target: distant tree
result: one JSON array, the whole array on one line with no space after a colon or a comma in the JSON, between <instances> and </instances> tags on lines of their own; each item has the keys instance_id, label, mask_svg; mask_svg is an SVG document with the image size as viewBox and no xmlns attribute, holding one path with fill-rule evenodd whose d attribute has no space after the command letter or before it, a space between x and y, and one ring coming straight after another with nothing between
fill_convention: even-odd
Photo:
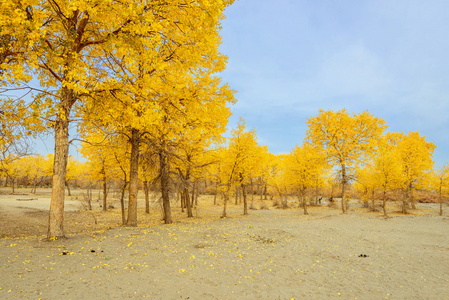
<instances>
[{"instance_id":1,"label":"distant tree","mask_svg":"<svg viewBox=\"0 0 449 300\"><path fill-rule=\"evenodd\" d=\"M449 164L445 164L445 165L435 170L432 175L432 183L433 187L438 193L439 200L440 206L440 211L439 213L441 217L443 214L443 206L444 200L447 196L449 192Z\"/></svg>"},{"instance_id":2,"label":"distant tree","mask_svg":"<svg viewBox=\"0 0 449 300\"><path fill-rule=\"evenodd\" d=\"M296 146L286 158L286 169L287 175L285 178L288 182L286 183L294 189L298 194L305 214L308 215L306 193L315 187L317 181L322 181L327 170L326 171L327 165L323 150L308 144L305 144L301 146Z\"/></svg>"},{"instance_id":3,"label":"distant tree","mask_svg":"<svg viewBox=\"0 0 449 300\"><path fill-rule=\"evenodd\" d=\"M377 142L386 128L385 121L372 115L368 112L350 115L345 109L336 112L320 110L318 115L307 120L308 127L306 139L313 144L325 149L326 155L334 165L339 167L341 176L342 194L342 200L341 202L343 214L347 212L346 203L346 187L348 183L349 168L353 167L368 157L376 148Z\"/></svg>"},{"instance_id":4,"label":"distant tree","mask_svg":"<svg viewBox=\"0 0 449 300\"><path fill-rule=\"evenodd\" d=\"M426 186L429 173L433 168L433 160L432 158L434 150L437 147L432 143L426 141L425 137L420 136L418 132L409 132L408 135L403 134L398 142L397 142L398 160L401 165L401 172L402 188L405 194L402 206L402 212L406 214L408 204L411 203L413 209L416 209L415 201L413 191L417 188Z\"/></svg>"}]
</instances>

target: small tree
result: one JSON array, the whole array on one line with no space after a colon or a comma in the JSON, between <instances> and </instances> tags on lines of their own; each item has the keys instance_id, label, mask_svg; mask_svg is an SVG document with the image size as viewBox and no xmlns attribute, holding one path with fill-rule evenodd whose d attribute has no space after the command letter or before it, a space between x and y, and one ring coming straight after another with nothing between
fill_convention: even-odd
<instances>
[{"instance_id":1,"label":"small tree","mask_svg":"<svg viewBox=\"0 0 449 300\"><path fill-rule=\"evenodd\" d=\"M447 196L449 192L449 164L445 164L445 165L435 170L432 174L432 185L434 189L438 192L440 207L440 213L439 211L440 216L443 216L443 206L444 200Z\"/></svg>"}]
</instances>

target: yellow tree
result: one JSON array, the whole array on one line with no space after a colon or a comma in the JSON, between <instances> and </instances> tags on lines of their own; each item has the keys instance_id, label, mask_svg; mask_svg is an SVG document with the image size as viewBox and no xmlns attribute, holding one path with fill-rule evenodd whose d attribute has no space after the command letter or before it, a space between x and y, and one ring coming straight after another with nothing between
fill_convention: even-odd
<instances>
[{"instance_id":1,"label":"yellow tree","mask_svg":"<svg viewBox=\"0 0 449 300\"><path fill-rule=\"evenodd\" d=\"M122 224L126 224L124 201L125 190L129 180L129 153L126 141L120 136L109 134L103 130L108 128L94 127L90 127L89 130L85 130L81 136L84 140L80 151L84 157L88 159L89 173L90 177L94 180L98 180L102 182L103 190L103 211L107 211L107 199L108 183L112 180L122 177L123 180L121 198L120 198L122 217Z\"/></svg>"},{"instance_id":2,"label":"yellow tree","mask_svg":"<svg viewBox=\"0 0 449 300\"><path fill-rule=\"evenodd\" d=\"M377 188L376 179L376 172L374 167L372 163L369 163L357 168L355 176L356 180L355 183L355 187L361 196L362 200L366 204L368 205L368 201L371 201L371 210L375 212L375 193Z\"/></svg>"},{"instance_id":3,"label":"yellow tree","mask_svg":"<svg viewBox=\"0 0 449 300\"><path fill-rule=\"evenodd\" d=\"M433 152L436 147L432 142L427 142L424 136L420 136L418 132L409 132L408 135L403 134L401 138L397 143L397 147L399 162L401 164L402 182L402 188L405 192L405 196L402 202L402 212L406 213L409 202L411 202L412 208L416 209L415 200L413 194L414 189L424 186L426 183L427 174L433 169Z\"/></svg>"},{"instance_id":4,"label":"yellow tree","mask_svg":"<svg viewBox=\"0 0 449 300\"><path fill-rule=\"evenodd\" d=\"M45 172L45 159L43 155L39 154L30 156L24 158L25 162L28 166L30 166L28 173L28 174L31 178L33 183L33 187L31 190L32 193L36 193L36 189L38 184L38 178L42 179L42 177L46 175Z\"/></svg>"},{"instance_id":5,"label":"yellow tree","mask_svg":"<svg viewBox=\"0 0 449 300\"><path fill-rule=\"evenodd\" d=\"M286 154L279 154L274 156L273 162L274 162L270 171L271 175L268 180L268 184L275 192L279 196L280 200L281 207L284 209L288 207L288 196L290 192L291 188L291 184L289 180L288 167L287 168L288 162Z\"/></svg>"},{"instance_id":6,"label":"yellow tree","mask_svg":"<svg viewBox=\"0 0 449 300\"><path fill-rule=\"evenodd\" d=\"M441 217L443 214L443 206L444 200L447 196L449 192L449 164L446 164L441 167L436 169L432 174L432 185L433 187L438 193L440 205L440 211L439 213Z\"/></svg>"},{"instance_id":7,"label":"yellow tree","mask_svg":"<svg viewBox=\"0 0 449 300\"><path fill-rule=\"evenodd\" d=\"M285 179L288 180L288 184L295 190L296 190L301 201L301 204L306 215L308 214L307 207L306 192L315 186L317 181L323 181L327 166L326 160L323 151L317 147L313 147L309 144L305 144L300 147L296 146L286 158L286 169L287 175Z\"/></svg>"},{"instance_id":8,"label":"yellow tree","mask_svg":"<svg viewBox=\"0 0 449 300\"><path fill-rule=\"evenodd\" d=\"M260 159L263 147L259 146L257 142L257 138L255 130L247 131L244 120L241 118L236 128L231 131L231 136L229 139L229 144L224 154L226 156L222 170L224 181L227 186L223 213L222 217L226 217L226 203L229 198L231 187L235 184L241 187L242 191L244 210L244 215L248 215L248 209L246 193L246 187L249 182L251 174L255 170Z\"/></svg>"},{"instance_id":9,"label":"yellow tree","mask_svg":"<svg viewBox=\"0 0 449 300\"><path fill-rule=\"evenodd\" d=\"M397 150L397 144L400 139L401 135L397 133L391 133L389 132L382 137L377 150L373 157L375 175L374 182L382 195L381 197L384 216L387 216L386 205L387 199L387 192L401 188L401 167L399 153Z\"/></svg>"},{"instance_id":10,"label":"yellow tree","mask_svg":"<svg viewBox=\"0 0 449 300\"><path fill-rule=\"evenodd\" d=\"M68 196L71 196L71 192L69 184L70 180L71 181L77 180L80 176L84 167L82 163L81 163L72 156L70 155L68 159L68 162L66 176L66 180L65 184L67 188L68 192Z\"/></svg>"},{"instance_id":11,"label":"yellow tree","mask_svg":"<svg viewBox=\"0 0 449 300\"><path fill-rule=\"evenodd\" d=\"M346 188L350 168L354 167L374 151L378 140L387 126L383 120L372 115L368 111L351 115L344 109L336 112L329 110L328 111L320 110L318 115L309 119L308 120L307 140L316 145L325 148L327 158L338 168L341 176L342 194L342 199L341 204L343 213L346 213Z\"/></svg>"}]
</instances>

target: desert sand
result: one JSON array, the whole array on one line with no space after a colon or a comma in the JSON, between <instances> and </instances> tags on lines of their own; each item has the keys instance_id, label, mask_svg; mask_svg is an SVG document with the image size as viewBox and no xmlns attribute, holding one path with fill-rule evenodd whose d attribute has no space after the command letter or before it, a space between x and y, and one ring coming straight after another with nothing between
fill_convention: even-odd
<instances>
[{"instance_id":1,"label":"desert sand","mask_svg":"<svg viewBox=\"0 0 449 300\"><path fill-rule=\"evenodd\" d=\"M43 194L35 200L19 201L15 199L29 195L0 195L0 222L3 236L0 242L0 299L114 299L135 298L170 299L447 299L449 294L449 216L438 216L438 206L431 204L421 204L409 215L394 213L395 203L389 205L390 217L385 219L380 212L369 212L353 200L347 214L341 214L339 207L318 206L309 208L310 215L305 216L299 208L283 210L273 208L270 201L265 201L270 210L250 210L249 216L242 216L242 206L229 205L229 218L220 219L222 207L212 205L209 198L201 197L193 219L187 219L177 206L173 208L175 223L168 225L161 224L159 206L154 205L149 216L140 211L138 227L119 227L120 215L117 209L104 213L98 209L94 212L76 211L76 201L68 206L65 223L67 238L48 242L45 236L47 209ZM262 202L257 199L256 208Z\"/></svg>"}]
</instances>

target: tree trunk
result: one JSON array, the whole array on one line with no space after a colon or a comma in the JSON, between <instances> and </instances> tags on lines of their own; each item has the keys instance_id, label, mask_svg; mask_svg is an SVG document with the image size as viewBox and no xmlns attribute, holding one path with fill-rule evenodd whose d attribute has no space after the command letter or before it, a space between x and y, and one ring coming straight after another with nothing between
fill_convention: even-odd
<instances>
[{"instance_id":1,"label":"tree trunk","mask_svg":"<svg viewBox=\"0 0 449 300\"><path fill-rule=\"evenodd\" d=\"M342 211L343 213L347 213L346 202L346 193L345 195L346 189L346 185L347 181L346 174L346 170L345 165L342 165L342 197L341 201Z\"/></svg>"},{"instance_id":2,"label":"tree trunk","mask_svg":"<svg viewBox=\"0 0 449 300\"><path fill-rule=\"evenodd\" d=\"M11 181L12 194L16 193L15 192L15 178L12 178Z\"/></svg>"},{"instance_id":3,"label":"tree trunk","mask_svg":"<svg viewBox=\"0 0 449 300\"><path fill-rule=\"evenodd\" d=\"M214 202L214 205L217 205L217 201L218 187L218 181L215 186Z\"/></svg>"},{"instance_id":4,"label":"tree trunk","mask_svg":"<svg viewBox=\"0 0 449 300\"><path fill-rule=\"evenodd\" d=\"M183 189L182 192L180 194L181 210L181 212L182 212L186 211L184 210L185 206L185 202L184 191Z\"/></svg>"},{"instance_id":5,"label":"tree trunk","mask_svg":"<svg viewBox=\"0 0 449 300\"><path fill-rule=\"evenodd\" d=\"M192 206L190 202L189 195L188 187L186 186L185 186L183 194L184 194L184 200L186 205L187 211L187 216L190 217L188 218L193 217L192 208ZM192 201L193 203L193 200Z\"/></svg>"},{"instance_id":6,"label":"tree trunk","mask_svg":"<svg viewBox=\"0 0 449 300\"><path fill-rule=\"evenodd\" d=\"M227 213L226 211L227 207L227 203L230 195L230 190L231 188L229 183L227 189L227 190L224 195L224 200L223 204L224 202L222 217L223 218L227 217Z\"/></svg>"},{"instance_id":7,"label":"tree trunk","mask_svg":"<svg viewBox=\"0 0 449 300\"><path fill-rule=\"evenodd\" d=\"M120 200L121 206L122 224L123 225L127 224L126 223L125 205L124 200L126 188L128 184L128 180L127 182L126 177L125 175L125 180L123 184L123 186L121 192L121 196Z\"/></svg>"},{"instance_id":8,"label":"tree trunk","mask_svg":"<svg viewBox=\"0 0 449 300\"><path fill-rule=\"evenodd\" d=\"M244 210L243 214L246 215L248 215L247 203L246 190L245 184L242 183L241 186L243 200Z\"/></svg>"},{"instance_id":9,"label":"tree trunk","mask_svg":"<svg viewBox=\"0 0 449 300\"><path fill-rule=\"evenodd\" d=\"M107 180L104 172L103 174L103 211L107 211Z\"/></svg>"},{"instance_id":10,"label":"tree trunk","mask_svg":"<svg viewBox=\"0 0 449 300\"><path fill-rule=\"evenodd\" d=\"M67 189L68 193L68 196L71 196L71 192L68 182L69 181L65 181L65 185Z\"/></svg>"},{"instance_id":11,"label":"tree trunk","mask_svg":"<svg viewBox=\"0 0 449 300\"><path fill-rule=\"evenodd\" d=\"M165 154L163 149L159 154L160 168L161 191L163 204L164 220L165 224L169 224L173 223L171 213L169 194L169 176L168 163L167 158Z\"/></svg>"},{"instance_id":12,"label":"tree trunk","mask_svg":"<svg viewBox=\"0 0 449 300\"><path fill-rule=\"evenodd\" d=\"M439 194L440 210L439 215L442 216L443 216L443 202L442 189L441 184L440 182Z\"/></svg>"},{"instance_id":13,"label":"tree trunk","mask_svg":"<svg viewBox=\"0 0 449 300\"><path fill-rule=\"evenodd\" d=\"M403 214L407 214L408 200L409 194L407 193L409 193L408 189L406 189L405 194L405 196L403 196L402 207L402 212Z\"/></svg>"},{"instance_id":14,"label":"tree trunk","mask_svg":"<svg viewBox=\"0 0 449 300\"><path fill-rule=\"evenodd\" d=\"M195 183L195 207L199 206L198 205L199 192L200 188L200 184L198 180L196 178Z\"/></svg>"},{"instance_id":15,"label":"tree trunk","mask_svg":"<svg viewBox=\"0 0 449 300\"><path fill-rule=\"evenodd\" d=\"M309 215L308 212L307 207L307 203L306 198L303 192L302 197L302 204L304 212L304 215Z\"/></svg>"},{"instance_id":16,"label":"tree trunk","mask_svg":"<svg viewBox=\"0 0 449 300\"><path fill-rule=\"evenodd\" d=\"M132 128L131 131L131 141L130 139L131 146L130 169L129 191L128 214L127 225L132 226L137 226L137 207L138 185L138 174L139 152L139 130Z\"/></svg>"},{"instance_id":17,"label":"tree trunk","mask_svg":"<svg viewBox=\"0 0 449 300\"><path fill-rule=\"evenodd\" d=\"M69 137L68 132L70 109L75 100L73 91L62 87L62 100L54 127L55 133L55 145L54 162L52 182L52 193L49 214L49 224L47 236L49 239L54 238L64 237L63 221L65 190L65 183L67 167L69 146Z\"/></svg>"},{"instance_id":18,"label":"tree trunk","mask_svg":"<svg viewBox=\"0 0 449 300\"><path fill-rule=\"evenodd\" d=\"M33 189L32 193L35 194L36 194L36 190L37 184L36 176L33 180Z\"/></svg>"},{"instance_id":19,"label":"tree trunk","mask_svg":"<svg viewBox=\"0 0 449 300\"><path fill-rule=\"evenodd\" d=\"M412 209L416 209L415 198L414 200L413 188L411 184L410 187L410 202L412 206Z\"/></svg>"},{"instance_id":20,"label":"tree trunk","mask_svg":"<svg viewBox=\"0 0 449 300\"><path fill-rule=\"evenodd\" d=\"M386 204L386 192L384 189L382 200L382 205L384 216L387 217Z\"/></svg>"},{"instance_id":21,"label":"tree trunk","mask_svg":"<svg viewBox=\"0 0 449 300\"><path fill-rule=\"evenodd\" d=\"M145 211L148 215L149 211L149 192L148 181L144 181L143 183L145 198Z\"/></svg>"},{"instance_id":22,"label":"tree trunk","mask_svg":"<svg viewBox=\"0 0 449 300\"><path fill-rule=\"evenodd\" d=\"M195 180L192 185L191 198L191 202L190 204L192 209L194 207L195 203Z\"/></svg>"},{"instance_id":23,"label":"tree trunk","mask_svg":"<svg viewBox=\"0 0 449 300\"><path fill-rule=\"evenodd\" d=\"M265 183L264 186L264 193L263 191L264 195L264 200L267 200L267 183Z\"/></svg>"}]
</instances>

